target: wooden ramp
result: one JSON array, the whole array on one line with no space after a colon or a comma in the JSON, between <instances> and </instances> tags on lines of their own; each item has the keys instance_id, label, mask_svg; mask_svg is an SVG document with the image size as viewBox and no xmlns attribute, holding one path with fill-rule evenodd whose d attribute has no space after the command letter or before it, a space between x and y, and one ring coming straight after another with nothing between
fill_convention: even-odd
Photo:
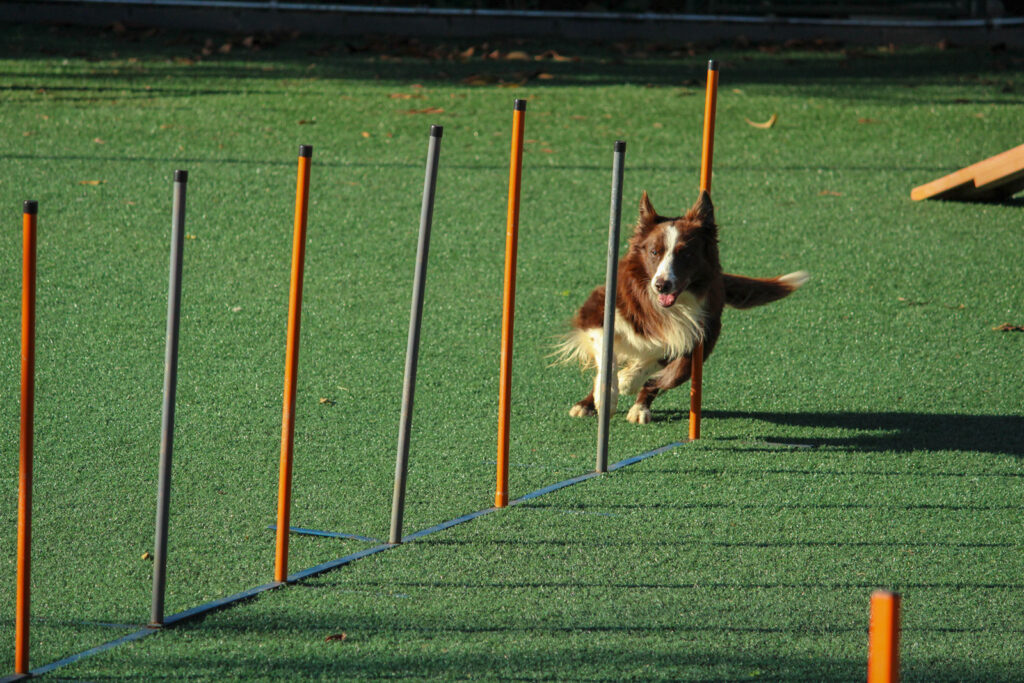
<instances>
[{"instance_id":1,"label":"wooden ramp","mask_svg":"<svg viewBox=\"0 0 1024 683\"><path fill-rule=\"evenodd\" d=\"M912 200L935 199L943 199L977 201L996 201L1007 198L1024 189L1024 144L961 169L951 174L912 189L911 196Z\"/></svg>"}]
</instances>

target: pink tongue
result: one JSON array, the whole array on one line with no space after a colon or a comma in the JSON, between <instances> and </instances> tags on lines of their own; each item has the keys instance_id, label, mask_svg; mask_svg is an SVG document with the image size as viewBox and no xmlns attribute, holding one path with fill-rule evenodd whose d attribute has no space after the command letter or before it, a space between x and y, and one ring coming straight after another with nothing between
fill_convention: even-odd
<instances>
[{"instance_id":1,"label":"pink tongue","mask_svg":"<svg viewBox=\"0 0 1024 683\"><path fill-rule=\"evenodd\" d=\"M659 294L658 297L659 303L664 307L669 307L674 304L677 297L677 294Z\"/></svg>"}]
</instances>

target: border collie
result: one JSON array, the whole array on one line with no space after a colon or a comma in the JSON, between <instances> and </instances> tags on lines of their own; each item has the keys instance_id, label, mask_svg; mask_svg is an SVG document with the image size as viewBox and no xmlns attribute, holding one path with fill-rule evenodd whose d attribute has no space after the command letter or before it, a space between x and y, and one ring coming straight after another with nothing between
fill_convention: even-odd
<instances>
[{"instance_id":1,"label":"border collie","mask_svg":"<svg viewBox=\"0 0 1024 683\"><path fill-rule=\"evenodd\" d=\"M713 205L708 192L702 192L694 206L682 217L670 218L658 215L644 191L640 203L640 216L618 268L612 372L617 372L617 381L611 381L611 415L615 412L619 393L638 395L627 415L627 421L641 425L652 421L651 404L657 394L690 380L692 350L703 341L705 359L711 354L719 337L723 307L748 308L773 302L790 294L810 278L803 270L767 280L722 273ZM570 416L580 417L598 414L601 380L599 363L603 341L605 286L595 288L572 320L572 328L555 353L564 361L577 360L585 367L598 368L593 391L570 408Z\"/></svg>"}]
</instances>

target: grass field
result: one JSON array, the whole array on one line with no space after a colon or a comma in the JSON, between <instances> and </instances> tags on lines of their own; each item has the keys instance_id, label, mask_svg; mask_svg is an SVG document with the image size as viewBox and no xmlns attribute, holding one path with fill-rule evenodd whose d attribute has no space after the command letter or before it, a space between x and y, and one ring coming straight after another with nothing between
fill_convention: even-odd
<instances>
[{"instance_id":1,"label":"grass field","mask_svg":"<svg viewBox=\"0 0 1024 683\"><path fill-rule=\"evenodd\" d=\"M22 200L40 201L32 666L39 666L131 632L148 620L158 453L172 172L190 171L167 600L168 615L272 580L284 349L297 145L314 145L295 446L294 525L387 538L412 275L429 124L444 125L405 516L409 533L493 504L498 353L512 99L528 97L521 219L511 462L512 498L593 469L596 425L566 414L591 381L573 368L548 366L551 343L603 273L613 140L627 140L624 224L645 188L663 214L689 207L697 187L705 63L710 55L721 61L714 192L725 269L754 276L808 269L814 280L788 300L762 309L726 313L723 336L705 371L703 438L615 472L498 512L51 673L74 680L437 678L847 681L864 679L868 596L877 587L902 592L904 681L1020 681L1024 664L1024 333L993 328L1024 325L1024 204L912 203L909 189L1020 143L1024 54L960 49L665 49L537 44L431 45L76 30L0 27L0 341L0 607L0 675L13 670ZM612 419L611 462L685 438L687 393L683 387L659 398L651 426ZM292 537L293 572L371 546L370 542Z\"/></svg>"}]
</instances>

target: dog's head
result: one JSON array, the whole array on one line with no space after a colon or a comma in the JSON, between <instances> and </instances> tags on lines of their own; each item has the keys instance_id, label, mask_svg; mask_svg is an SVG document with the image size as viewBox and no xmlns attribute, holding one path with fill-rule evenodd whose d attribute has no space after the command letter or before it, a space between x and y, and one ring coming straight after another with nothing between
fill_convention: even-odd
<instances>
[{"instance_id":1,"label":"dog's head","mask_svg":"<svg viewBox=\"0 0 1024 683\"><path fill-rule=\"evenodd\" d=\"M671 307L682 292L689 291L698 296L704 293L716 273L720 270L717 243L717 227L714 220L714 210L709 194L702 191L695 205L682 217L670 218L658 215L645 191L640 202L640 216L630 240L630 250L634 258L640 261L647 276L651 293L662 307Z\"/></svg>"}]
</instances>

